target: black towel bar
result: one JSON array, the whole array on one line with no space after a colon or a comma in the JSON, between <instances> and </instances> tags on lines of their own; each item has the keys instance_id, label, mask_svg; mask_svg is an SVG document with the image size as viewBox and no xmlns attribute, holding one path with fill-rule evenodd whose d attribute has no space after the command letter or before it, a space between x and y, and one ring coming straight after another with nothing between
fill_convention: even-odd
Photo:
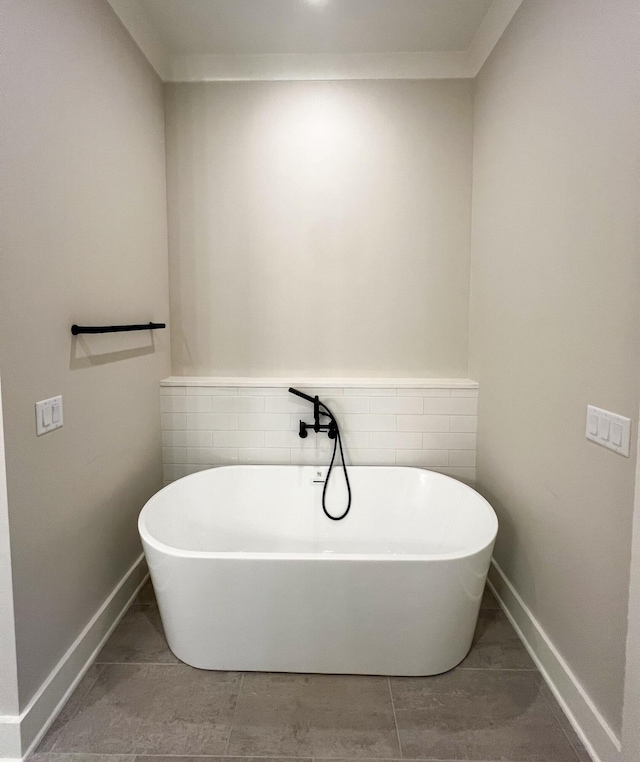
<instances>
[{"instance_id":1,"label":"black towel bar","mask_svg":"<svg viewBox=\"0 0 640 762\"><path fill-rule=\"evenodd\" d=\"M71 328L72 335L85 334L92 334L118 332L163 329L166 327L166 323L156 323L150 322L146 324L120 325L110 326L81 326L74 324Z\"/></svg>"}]
</instances>

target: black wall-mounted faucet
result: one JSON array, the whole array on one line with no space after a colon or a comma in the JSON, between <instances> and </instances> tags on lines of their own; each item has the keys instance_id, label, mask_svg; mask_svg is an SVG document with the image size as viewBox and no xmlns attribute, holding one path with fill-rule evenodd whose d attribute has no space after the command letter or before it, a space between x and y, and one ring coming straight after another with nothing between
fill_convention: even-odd
<instances>
[{"instance_id":1,"label":"black wall-mounted faucet","mask_svg":"<svg viewBox=\"0 0 640 762\"><path fill-rule=\"evenodd\" d=\"M329 438L334 440L333 452L324 483L322 495L322 509L326 516L333 521L338 521L344 519L350 511L352 498L351 489L347 472L339 427L335 417L325 403L321 402L317 394L313 397L293 388L289 388L289 392L313 404L314 408L314 423L310 424L300 420L299 425L299 438L307 438L309 429L313 429L317 434L321 431L326 431ZM339 446L340 454L347 492L347 505L343 513L338 516L333 515L327 510L326 503L327 489ZM320 424L320 415L329 418L329 424Z\"/></svg>"},{"instance_id":2,"label":"black wall-mounted faucet","mask_svg":"<svg viewBox=\"0 0 640 762\"><path fill-rule=\"evenodd\" d=\"M314 423L312 424L300 420L299 429L299 434L300 438L305 438L309 435L307 429L313 429L317 434L321 431L327 431L329 439L335 439L338 431L337 425L331 413L320 410L321 403L317 394L313 397L293 388L289 388L289 392L313 404L314 408ZM320 424L320 418L321 414L327 417L331 420L328 424Z\"/></svg>"}]
</instances>

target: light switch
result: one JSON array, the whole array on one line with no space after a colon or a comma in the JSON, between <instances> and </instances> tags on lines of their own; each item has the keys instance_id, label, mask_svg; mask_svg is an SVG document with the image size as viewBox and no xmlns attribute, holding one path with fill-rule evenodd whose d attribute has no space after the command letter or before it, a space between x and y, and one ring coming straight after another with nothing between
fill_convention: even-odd
<instances>
[{"instance_id":1,"label":"light switch","mask_svg":"<svg viewBox=\"0 0 640 762\"><path fill-rule=\"evenodd\" d=\"M612 444L617 446L621 446L623 437L623 427L618 423L611 423L610 437Z\"/></svg>"},{"instance_id":2,"label":"light switch","mask_svg":"<svg viewBox=\"0 0 640 762\"><path fill-rule=\"evenodd\" d=\"M631 425L631 419L593 406L587 406L586 438L619 454L629 458Z\"/></svg>"},{"instance_id":3,"label":"light switch","mask_svg":"<svg viewBox=\"0 0 640 762\"><path fill-rule=\"evenodd\" d=\"M42 426L46 428L47 427L51 426L52 422L52 406L46 406L41 409L42 422Z\"/></svg>"},{"instance_id":4,"label":"light switch","mask_svg":"<svg viewBox=\"0 0 640 762\"><path fill-rule=\"evenodd\" d=\"M63 426L63 419L62 396L57 396L43 401L36 402L36 435L40 436Z\"/></svg>"}]
</instances>

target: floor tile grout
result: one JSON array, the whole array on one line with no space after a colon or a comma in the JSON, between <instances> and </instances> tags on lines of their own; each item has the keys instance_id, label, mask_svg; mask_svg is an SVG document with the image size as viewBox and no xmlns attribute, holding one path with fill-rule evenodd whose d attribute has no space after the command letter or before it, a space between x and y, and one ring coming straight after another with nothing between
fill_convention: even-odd
<instances>
[{"instance_id":1,"label":"floor tile grout","mask_svg":"<svg viewBox=\"0 0 640 762\"><path fill-rule=\"evenodd\" d=\"M400 758L403 758L402 746L400 736L395 707L392 688L391 683L391 677L387 675L387 679L392 710L393 711L394 723L396 730L396 734L398 742L398 746L400 754Z\"/></svg>"},{"instance_id":2,"label":"floor tile grout","mask_svg":"<svg viewBox=\"0 0 640 762\"><path fill-rule=\"evenodd\" d=\"M225 747L225 755L228 755L228 752L231 738L240 701L241 694L245 676L245 672L242 672L242 674L238 691L236 698L236 702L231 719L230 724L229 732L227 740Z\"/></svg>"},{"instance_id":3,"label":"floor tile grout","mask_svg":"<svg viewBox=\"0 0 640 762\"><path fill-rule=\"evenodd\" d=\"M234 759L245 760L249 759L266 760L296 760L296 762L361 762L365 759L369 762L404 762L404 758L396 757L350 757L346 756L338 757L289 756L283 755L273 756L251 755L244 756L238 755L158 754L121 753L115 754L100 752L36 752L36 754L43 755L65 757L103 757L126 758L130 760L143 759L199 759L208 760ZM495 760L464 760L448 758L411 758L406 762L498 762Z\"/></svg>"},{"instance_id":4,"label":"floor tile grout","mask_svg":"<svg viewBox=\"0 0 640 762\"><path fill-rule=\"evenodd\" d=\"M253 754L246 756L235 754L230 755L226 754L113 754L102 752L72 751L64 752L57 752L45 751L34 754L62 757L108 757L127 758L132 760L141 759L264 759L274 759L281 760L290 759L299 762L361 762L365 759L369 762L406 762L403 757L308 757L302 756L292 757L281 755L270 757ZM494 760L466 760L446 758L420 757L411 757L407 762L501 762Z\"/></svg>"},{"instance_id":5,"label":"floor tile grout","mask_svg":"<svg viewBox=\"0 0 640 762\"><path fill-rule=\"evenodd\" d=\"M179 666L194 669L194 668L182 661L174 662L163 662L141 661L95 661L94 664L98 666L149 666L172 667ZM226 672L231 670L212 670L217 671Z\"/></svg>"},{"instance_id":6,"label":"floor tile grout","mask_svg":"<svg viewBox=\"0 0 640 762\"><path fill-rule=\"evenodd\" d=\"M509 668L510 667L493 667L489 666L483 667L466 667L462 665L458 665L449 671L455 670L466 671L493 671L516 672L530 672L537 673L538 671L536 667ZM439 762L437 759L435 762Z\"/></svg>"}]
</instances>

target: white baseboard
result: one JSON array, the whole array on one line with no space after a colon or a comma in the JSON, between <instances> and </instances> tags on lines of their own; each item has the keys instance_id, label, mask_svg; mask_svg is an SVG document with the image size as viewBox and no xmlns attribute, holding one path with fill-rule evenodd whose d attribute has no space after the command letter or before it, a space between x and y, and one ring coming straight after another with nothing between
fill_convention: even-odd
<instances>
[{"instance_id":1,"label":"white baseboard","mask_svg":"<svg viewBox=\"0 0 640 762\"><path fill-rule=\"evenodd\" d=\"M20 762L21 759L20 754L21 745L20 732L19 717L8 715L0 715L0 759L4 762Z\"/></svg>"},{"instance_id":2,"label":"white baseboard","mask_svg":"<svg viewBox=\"0 0 640 762\"><path fill-rule=\"evenodd\" d=\"M595 762L622 762L620 741L598 710L594 703L546 633L521 598L498 564L493 560L489 575L489 585L576 732Z\"/></svg>"},{"instance_id":3,"label":"white baseboard","mask_svg":"<svg viewBox=\"0 0 640 762\"><path fill-rule=\"evenodd\" d=\"M148 573L143 553L141 554L97 611L43 683L40 688L19 716L0 716L0 748L3 754L2 760L23 760L33 751L55 719L136 596L148 577Z\"/></svg>"}]
</instances>

